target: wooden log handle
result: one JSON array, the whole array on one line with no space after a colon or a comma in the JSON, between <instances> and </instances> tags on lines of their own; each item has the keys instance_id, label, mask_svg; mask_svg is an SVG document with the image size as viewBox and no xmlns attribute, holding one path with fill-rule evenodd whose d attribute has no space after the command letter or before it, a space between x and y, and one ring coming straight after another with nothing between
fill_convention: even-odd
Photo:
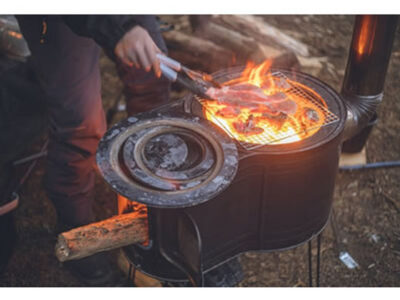
<instances>
[{"instance_id":1,"label":"wooden log handle","mask_svg":"<svg viewBox=\"0 0 400 300\"><path fill-rule=\"evenodd\" d=\"M119 215L113 217L99 222L90 224L70 230L70 231L59 234L57 243L55 248L55 252L58 260L62 262L70 260L83 258L99 252L110 250L136 243L142 243L148 240L148 234L147 215L137 212L130 213Z\"/></svg>"}]
</instances>

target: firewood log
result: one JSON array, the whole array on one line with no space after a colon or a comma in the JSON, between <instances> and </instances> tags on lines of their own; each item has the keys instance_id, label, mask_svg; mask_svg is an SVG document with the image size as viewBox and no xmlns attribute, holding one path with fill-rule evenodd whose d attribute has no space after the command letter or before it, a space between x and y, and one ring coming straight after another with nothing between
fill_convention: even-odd
<instances>
[{"instance_id":1,"label":"firewood log","mask_svg":"<svg viewBox=\"0 0 400 300\"><path fill-rule=\"evenodd\" d=\"M212 72L232 66L234 64L236 57L234 52L223 47L217 45L211 41L197 37L193 34L189 34L178 31L170 31L163 34L165 40L169 51L169 56L179 61L183 64L193 69L201 70L207 72Z\"/></svg>"},{"instance_id":2,"label":"firewood log","mask_svg":"<svg viewBox=\"0 0 400 300\"><path fill-rule=\"evenodd\" d=\"M142 243L146 241L148 237L147 215L139 212L134 212L116 216L99 222L90 224L80 227L71 230L60 234L55 248L55 252L58 260L62 262L75 259L83 258L99 252L110 250L136 243Z\"/></svg>"},{"instance_id":3,"label":"firewood log","mask_svg":"<svg viewBox=\"0 0 400 300\"><path fill-rule=\"evenodd\" d=\"M290 68L298 62L292 51L278 47L264 44L264 41L260 41L245 31L243 32L224 26L223 22L219 23L212 22L217 16L205 15L194 15L189 17L190 24L194 35L211 41L221 47L231 50L236 54L237 64L243 65L249 60L258 64L263 62L268 59L273 61L273 65L286 68Z\"/></svg>"},{"instance_id":4,"label":"firewood log","mask_svg":"<svg viewBox=\"0 0 400 300\"><path fill-rule=\"evenodd\" d=\"M215 23L227 28L229 28L242 34L253 38L260 43L272 46L277 46L290 51L301 56L309 56L309 51L307 46L299 41L289 36L280 30L270 25L259 17L248 15L212 15L208 20L208 22Z\"/></svg>"},{"instance_id":5,"label":"firewood log","mask_svg":"<svg viewBox=\"0 0 400 300\"><path fill-rule=\"evenodd\" d=\"M244 57L248 59L258 46L258 44L255 39L250 36L246 36L235 30L227 28L215 23L209 22L211 16L197 15L195 16L191 16L190 19L194 33L196 37L200 37L211 41L217 45L224 48L229 49L237 54L238 58Z\"/></svg>"}]
</instances>

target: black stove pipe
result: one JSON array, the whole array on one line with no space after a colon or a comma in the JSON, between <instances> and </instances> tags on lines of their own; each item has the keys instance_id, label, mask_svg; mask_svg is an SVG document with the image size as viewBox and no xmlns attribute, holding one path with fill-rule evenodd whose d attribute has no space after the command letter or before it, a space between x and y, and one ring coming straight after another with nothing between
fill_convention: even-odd
<instances>
[{"instance_id":1,"label":"black stove pipe","mask_svg":"<svg viewBox=\"0 0 400 300\"><path fill-rule=\"evenodd\" d=\"M366 128L369 122L375 118L376 110L383 97L383 88L392 49L398 18L398 16L384 15L363 15L356 17L350 50L344 79L341 94L346 104L348 110L348 114L344 137L346 141L343 146L345 152L356 152L361 151L366 141L368 133L362 132L371 128ZM346 151L346 148L352 149L356 149L359 151Z\"/></svg>"}]
</instances>

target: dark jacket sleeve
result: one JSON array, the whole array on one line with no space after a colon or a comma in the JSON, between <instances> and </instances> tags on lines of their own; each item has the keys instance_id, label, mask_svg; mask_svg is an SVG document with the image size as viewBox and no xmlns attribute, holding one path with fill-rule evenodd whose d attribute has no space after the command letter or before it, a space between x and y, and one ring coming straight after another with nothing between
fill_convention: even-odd
<instances>
[{"instance_id":1,"label":"dark jacket sleeve","mask_svg":"<svg viewBox=\"0 0 400 300\"><path fill-rule=\"evenodd\" d=\"M139 25L147 30L150 34L159 30L157 21L155 16L149 15L67 15L63 17L64 21L76 34L87 37L93 38L97 43L108 51L113 52L117 43L122 38L124 34L136 25Z\"/></svg>"}]
</instances>

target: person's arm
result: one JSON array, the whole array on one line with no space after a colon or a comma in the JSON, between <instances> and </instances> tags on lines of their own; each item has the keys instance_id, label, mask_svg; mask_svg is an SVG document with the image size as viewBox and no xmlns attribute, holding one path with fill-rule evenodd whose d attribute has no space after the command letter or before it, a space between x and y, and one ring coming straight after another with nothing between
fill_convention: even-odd
<instances>
[{"instance_id":1,"label":"person's arm","mask_svg":"<svg viewBox=\"0 0 400 300\"><path fill-rule=\"evenodd\" d=\"M161 52L154 42L149 34L150 31L158 30L156 21L154 16L146 15L68 15L63 17L66 24L77 34L83 36L92 38L101 46L107 49L114 54L127 65L139 67L149 71L152 67L158 77L161 75L159 67L159 62L156 56L157 53Z\"/></svg>"}]
</instances>

